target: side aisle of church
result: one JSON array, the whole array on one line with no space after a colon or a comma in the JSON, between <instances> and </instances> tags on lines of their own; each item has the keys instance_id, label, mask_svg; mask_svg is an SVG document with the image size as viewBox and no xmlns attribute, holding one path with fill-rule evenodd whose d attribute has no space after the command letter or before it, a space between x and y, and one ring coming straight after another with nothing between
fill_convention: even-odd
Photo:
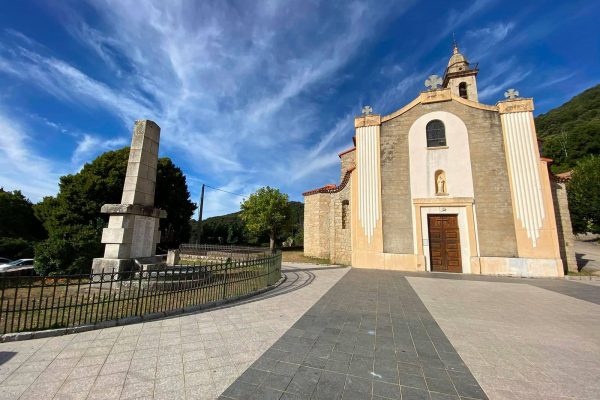
<instances>
[{"instance_id":1,"label":"side aisle of church","mask_svg":"<svg viewBox=\"0 0 600 400\"><path fill-rule=\"evenodd\" d=\"M304 254L358 267L418 271L435 271L498 275L539 276L563 276L563 265L572 268L574 260L564 185L551 180L548 168L549 160L541 157L533 118L533 99L519 98L517 91L507 91L507 99L492 106L478 103L477 80L478 68L469 64L455 46L443 79L433 75L425 82L430 89L396 112L385 116L371 114L369 106L355 121L354 147L340 154L341 164L341 183L320 188L304 193L305 207Z\"/></svg>"}]
</instances>

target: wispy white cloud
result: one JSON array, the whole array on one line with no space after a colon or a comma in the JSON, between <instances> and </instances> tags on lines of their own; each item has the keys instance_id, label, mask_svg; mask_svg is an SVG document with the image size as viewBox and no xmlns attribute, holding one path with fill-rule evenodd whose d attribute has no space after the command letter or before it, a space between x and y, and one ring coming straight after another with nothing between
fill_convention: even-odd
<instances>
[{"instance_id":1,"label":"wispy white cloud","mask_svg":"<svg viewBox=\"0 0 600 400\"><path fill-rule=\"evenodd\" d=\"M66 170L61 164L42 156L34 149L39 146L26 132L26 128L7 116L4 110L0 110L0 186L7 190L20 190L31 200L35 202L41 200L44 196L57 194L58 188L58 179Z\"/></svg>"},{"instance_id":2,"label":"wispy white cloud","mask_svg":"<svg viewBox=\"0 0 600 400\"><path fill-rule=\"evenodd\" d=\"M516 84L523 81L526 77L530 75L532 71L521 68L515 68L500 79L483 87L483 89L479 91L479 99L488 101L493 97L497 101L503 98L499 94L510 88L514 88ZM520 94L524 96L524 93Z\"/></svg>"},{"instance_id":3,"label":"wispy white cloud","mask_svg":"<svg viewBox=\"0 0 600 400\"><path fill-rule=\"evenodd\" d=\"M128 138L122 137L108 139L89 134L84 134L78 142L72 157L72 164L77 165L83 163L92 159L104 152L109 150L113 150L117 148L122 147L128 144Z\"/></svg>"},{"instance_id":4,"label":"wispy white cloud","mask_svg":"<svg viewBox=\"0 0 600 400\"><path fill-rule=\"evenodd\" d=\"M519 19L478 23L498 0L474 0L463 8L446 7L431 18L439 29L429 31L403 59L394 54L378 61L374 55L382 46L381 32L391 32L392 24L402 25L400 17L414 1L379 3L329 0L291 3L275 1L256 2L220 2L90 0L86 2L54 3L46 8L74 40L69 44L78 49L74 58L63 48L50 48L17 31L0 32L0 78L8 76L12 89L31 88L55 98L65 114L73 112L90 118L90 126L74 125L55 116L38 111L38 120L63 135L70 153L64 157L72 170L104 150L127 144L134 119L150 118L161 126L161 155L169 155L185 172L196 200L201 181L239 194L264 185L278 186L297 199L302 191L338 178L337 152L351 145L353 117L368 102L379 113L392 112L417 96L427 75L442 72L450 52L451 33L455 32L468 58L487 63L478 82L481 98L496 100L497 94L523 79L533 68L510 56L489 52L513 44L516 36L525 36ZM213 195L214 203L207 204L207 215L236 210L238 199L226 194ZM367 53L374 72L367 78L354 76L353 66L364 64ZM346 79L361 88L355 99L341 96ZM448 43L448 53L438 54L441 42ZM0 94L5 104L15 92ZM30 135L36 139L43 135L31 131ZM110 124L103 124L102 118L112 119Z\"/></svg>"},{"instance_id":5,"label":"wispy white cloud","mask_svg":"<svg viewBox=\"0 0 600 400\"><path fill-rule=\"evenodd\" d=\"M310 3L290 7L282 3L232 4L220 2L216 4L151 1L138 3L106 0L89 2L95 16L93 25L81 12L63 4L57 14L69 34L98 57L113 74L112 78L83 69L36 45L30 38L14 36L14 42L0 48L0 71L40 88L55 97L76 107L104 109L122 120L123 132L128 132L134 119L151 118L161 125L161 152L183 158L188 176L212 182L227 182L233 191L265 184L290 183L290 171L298 179L307 178L330 166L337 157L334 153L352 134L352 117L348 116L320 140L322 119L318 107L305 100L307 96L313 96L327 80L339 79L338 72L360 53L360 49L376 32L375 27L384 19L402 13L411 2L375 7L360 2ZM80 135L72 153L72 163L81 163L95 150L107 148L115 143L106 142L107 133ZM329 7L338 15L334 25L323 10ZM324 162L319 157L333 152L335 156Z\"/></svg>"},{"instance_id":6,"label":"wispy white cloud","mask_svg":"<svg viewBox=\"0 0 600 400\"><path fill-rule=\"evenodd\" d=\"M492 45L505 39L511 30L514 28L515 24L514 22L510 22L506 23L498 22L485 27L480 29L470 30L465 33L465 38L469 40L485 42L483 43L487 46L491 45L490 44L489 40L493 41Z\"/></svg>"}]
</instances>

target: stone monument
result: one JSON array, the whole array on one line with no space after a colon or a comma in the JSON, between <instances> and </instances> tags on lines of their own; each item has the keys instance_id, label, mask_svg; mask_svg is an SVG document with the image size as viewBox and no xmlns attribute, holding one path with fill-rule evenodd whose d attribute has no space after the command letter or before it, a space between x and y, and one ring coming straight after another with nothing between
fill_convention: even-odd
<instances>
[{"instance_id":1,"label":"stone monument","mask_svg":"<svg viewBox=\"0 0 600 400\"><path fill-rule=\"evenodd\" d=\"M104 257L93 259L92 273L111 272L119 272L131 270L135 259L141 259L155 256L156 250L156 244L160 241L159 218L166 218L166 211L154 208L154 203L160 133L160 128L155 122L148 120L139 120L135 122L121 204L104 204L101 209L102 213L110 214L108 227L103 230L101 242L105 245Z\"/></svg>"}]
</instances>

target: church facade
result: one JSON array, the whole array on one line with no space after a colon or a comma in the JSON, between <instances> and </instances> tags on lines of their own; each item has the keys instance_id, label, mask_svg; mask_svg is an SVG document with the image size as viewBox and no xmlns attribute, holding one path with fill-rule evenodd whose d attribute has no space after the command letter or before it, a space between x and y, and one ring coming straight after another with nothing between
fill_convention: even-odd
<instances>
[{"instance_id":1,"label":"church facade","mask_svg":"<svg viewBox=\"0 0 600 400\"><path fill-rule=\"evenodd\" d=\"M490 106L478 102L477 67L470 64L455 46L443 79L431 75L426 83L430 88L404 107L388 115L371 114L369 109L355 119L354 147L339 154L341 162L341 182L305 192L304 255L325 258L355 267L418 271L433 271L497 275L534 276L562 276L565 267L573 269L574 259L564 184L553 181L548 166L551 161L540 156L533 114L533 99L519 98L514 90L507 92L507 99Z\"/></svg>"}]
</instances>

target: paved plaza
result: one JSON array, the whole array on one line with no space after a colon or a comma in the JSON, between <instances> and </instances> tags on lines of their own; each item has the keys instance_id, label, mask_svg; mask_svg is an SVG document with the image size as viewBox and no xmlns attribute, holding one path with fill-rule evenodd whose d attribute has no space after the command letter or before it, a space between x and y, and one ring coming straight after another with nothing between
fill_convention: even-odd
<instances>
[{"instance_id":1,"label":"paved plaza","mask_svg":"<svg viewBox=\"0 0 600 400\"><path fill-rule=\"evenodd\" d=\"M287 279L282 286L252 299L211 310L162 320L59 337L0 344L0 399L83 399L87 398L156 399L433 399L600 399L600 337L600 287L583 283L558 280L496 278L441 274L418 274L299 264L283 266Z\"/></svg>"}]
</instances>

